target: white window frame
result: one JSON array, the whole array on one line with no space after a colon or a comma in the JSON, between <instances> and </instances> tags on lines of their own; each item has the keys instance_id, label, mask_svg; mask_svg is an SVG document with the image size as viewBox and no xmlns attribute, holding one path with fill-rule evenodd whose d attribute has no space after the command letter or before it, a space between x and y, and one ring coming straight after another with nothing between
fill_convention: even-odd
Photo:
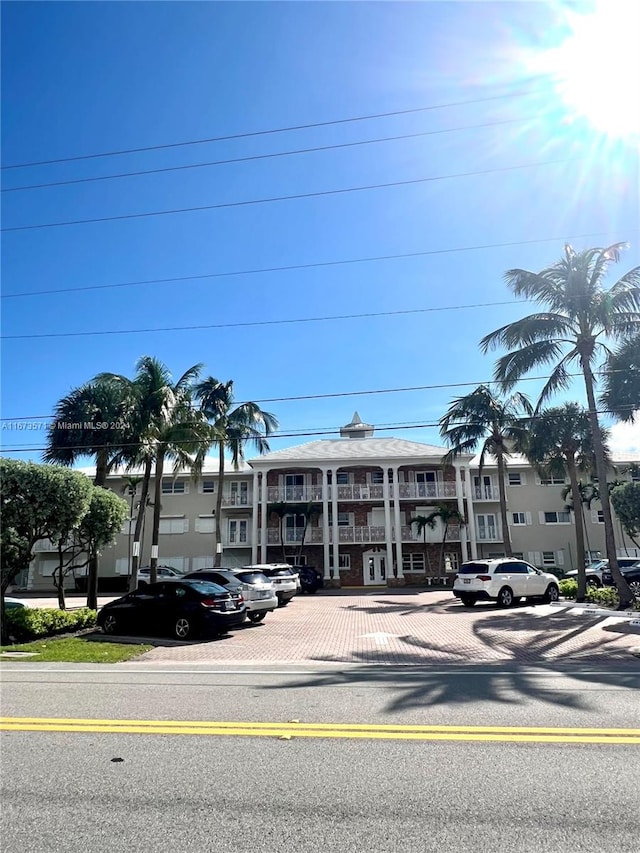
<instances>
[{"instance_id":1,"label":"white window frame","mask_svg":"<svg viewBox=\"0 0 640 853\"><path fill-rule=\"evenodd\" d=\"M339 569L343 569L347 570L351 568L351 555L347 553L348 554L339 554ZM330 568L334 568L333 554L331 552L329 563Z\"/></svg>"},{"instance_id":2,"label":"white window frame","mask_svg":"<svg viewBox=\"0 0 640 853\"><path fill-rule=\"evenodd\" d=\"M444 559L445 571L448 573L457 572L459 565L460 560L459 556L457 552L444 552Z\"/></svg>"},{"instance_id":3,"label":"white window frame","mask_svg":"<svg viewBox=\"0 0 640 853\"><path fill-rule=\"evenodd\" d=\"M161 516L159 526L159 535L175 535L188 533L189 523L187 518L183 516Z\"/></svg>"},{"instance_id":4,"label":"white window frame","mask_svg":"<svg viewBox=\"0 0 640 853\"><path fill-rule=\"evenodd\" d=\"M541 551L542 562L542 566L556 566L556 553L553 551Z\"/></svg>"},{"instance_id":5,"label":"white window frame","mask_svg":"<svg viewBox=\"0 0 640 853\"><path fill-rule=\"evenodd\" d=\"M384 470L380 469L368 472L367 480L368 484L373 485L384 485Z\"/></svg>"},{"instance_id":6,"label":"white window frame","mask_svg":"<svg viewBox=\"0 0 640 853\"><path fill-rule=\"evenodd\" d=\"M335 474L335 485L351 485L351 473L347 471L336 471Z\"/></svg>"},{"instance_id":7,"label":"white window frame","mask_svg":"<svg viewBox=\"0 0 640 853\"><path fill-rule=\"evenodd\" d=\"M569 525L572 523L571 518L571 512L553 510L551 511L540 511L539 516L540 523L544 525ZM548 520L547 515L556 515L556 520ZM567 516L566 520L560 520L560 516Z\"/></svg>"},{"instance_id":8,"label":"white window frame","mask_svg":"<svg viewBox=\"0 0 640 853\"><path fill-rule=\"evenodd\" d=\"M604 515L602 509L591 509L591 520L593 524L604 524Z\"/></svg>"},{"instance_id":9,"label":"white window frame","mask_svg":"<svg viewBox=\"0 0 640 853\"><path fill-rule=\"evenodd\" d=\"M495 513L480 513L475 516L477 533L479 541L488 541L488 539L497 539L499 535L499 530L497 516ZM492 527L495 532L495 536L484 538L480 537L480 528L483 527L487 530ZM489 523L489 519L493 519L493 523ZM479 522L482 518L482 524Z\"/></svg>"},{"instance_id":10,"label":"white window frame","mask_svg":"<svg viewBox=\"0 0 640 853\"><path fill-rule=\"evenodd\" d=\"M536 481L537 485L546 486L551 486L566 485L567 481L566 476L561 478L556 475L551 475L547 477L541 477L538 475L536 475Z\"/></svg>"},{"instance_id":11,"label":"white window frame","mask_svg":"<svg viewBox=\"0 0 640 853\"><path fill-rule=\"evenodd\" d=\"M207 494L214 494L216 490L216 481L211 478L202 479L200 493Z\"/></svg>"},{"instance_id":12,"label":"white window frame","mask_svg":"<svg viewBox=\"0 0 640 853\"><path fill-rule=\"evenodd\" d=\"M527 512L511 512L511 524L514 526L523 526L527 524Z\"/></svg>"},{"instance_id":13,"label":"white window frame","mask_svg":"<svg viewBox=\"0 0 640 853\"><path fill-rule=\"evenodd\" d=\"M507 474L507 482L510 487L519 487L524 484L523 480L523 476L521 472L517 472L509 471Z\"/></svg>"},{"instance_id":14,"label":"white window frame","mask_svg":"<svg viewBox=\"0 0 640 853\"><path fill-rule=\"evenodd\" d=\"M200 515L195 518L195 532L206 534L214 534L216 531L215 515L211 514Z\"/></svg>"},{"instance_id":15,"label":"white window frame","mask_svg":"<svg viewBox=\"0 0 640 853\"><path fill-rule=\"evenodd\" d=\"M40 557L38 564L38 572L41 577L52 577L55 570L58 570L59 563L58 558L53 559L49 557Z\"/></svg>"},{"instance_id":16,"label":"white window frame","mask_svg":"<svg viewBox=\"0 0 640 853\"><path fill-rule=\"evenodd\" d=\"M248 525L248 519L230 518L228 521L227 532L229 545L248 544L248 536L249 532ZM242 533L243 527L244 525L244 538Z\"/></svg>"},{"instance_id":17,"label":"white window frame","mask_svg":"<svg viewBox=\"0 0 640 853\"><path fill-rule=\"evenodd\" d=\"M403 573L417 573L424 574L427 569L425 561L425 557L423 553L416 552L414 553L403 553L402 557L403 563Z\"/></svg>"},{"instance_id":18,"label":"white window frame","mask_svg":"<svg viewBox=\"0 0 640 853\"><path fill-rule=\"evenodd\" d=\"M129 575L129 557L120 557L115 560L115 571L117 575Z\"/></svg>"},{"instance_id":19,"label":"white window frame","mask_svg":"<svg viewBox=\"0 0 640 853\"><path fill-rule=\"evenodd\" d=\"M187 481L183 479L164 478L163 476L161 486L161 493L164 495L183 495L189 493L189 485Z\"/></svg>"}]
</instances>

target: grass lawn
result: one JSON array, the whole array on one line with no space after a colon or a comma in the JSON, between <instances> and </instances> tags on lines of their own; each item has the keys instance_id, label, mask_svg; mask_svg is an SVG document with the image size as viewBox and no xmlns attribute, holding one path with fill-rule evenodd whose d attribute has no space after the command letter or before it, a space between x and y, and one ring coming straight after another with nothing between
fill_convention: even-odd
<instances>
[{"instance_id":1,"label":"grass lawn","mask_svg":"<svg viewBox=\"0 0 640 853\"><path fill-rule=\"evenodd\" d=\"M29 643L0 647L0 652L26 652L37 653L32 656L2 657L1 660L14 660L40 662L60 662L115 663L128 660L150 650L153 646L142 644L121 644L117 643L88 641L78 637L64 638L58 639L54 637L35 641Z\"/></svg>"}]
</instances>

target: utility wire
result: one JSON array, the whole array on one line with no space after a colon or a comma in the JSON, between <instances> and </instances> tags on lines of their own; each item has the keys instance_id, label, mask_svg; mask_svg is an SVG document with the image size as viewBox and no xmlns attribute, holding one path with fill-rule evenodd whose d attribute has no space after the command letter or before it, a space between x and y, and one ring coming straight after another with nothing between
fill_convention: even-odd
<instances>
[{"instance_id":1,"label":"utility wire","mask_svg":"<svg viewBox=\"0 0 640 853\"><path fill-rule=\"evenodd\" d=\"M515 118L464 126L356 141L352 142L306 148L242 157L175 166L105 175L13 187L3 187L0 192L7 193L72 185L173 172L269 159L363 146L373 144L412 139L467 130L478 129L528 121L533 117L526 116L521 118ZM542 118L543 114L532 118Z\"/></svg>"},{"instance_id":2,"label":"utility wire","mask_svg":"<svg viewBox=\"0 0 640 853\"><path fill-rule=\"evenodd\" d=\"M479 244L479 245L367 257L252 269L142 280L101 285L91 285L72 288L61 288L0 294L0 298L4 299L63 293L70 293L157 284L251 275L345 265L393 260L482 250L562 241L605 236L615 232L593 232L585 234L560 236L498 243ZM629 233L638 232L640 228L630 228Z\"/></svg>"},{"instance_id":3,"label":"utility wire","mask_svg":"<svg viewBox=\"0 0 640 853\"><path fill-rule=\"evenodd\" d=\"M586 159L585 157L572 157L480 170L368 185L359 186L282 196L271 197L182 208L100 217L9 227L0 229L4 233L108 222L130 220L145 218L241 207L278 202L340 195L349 193L421 184L438 181L508 172L536 167L571 163Z\"/></svg>"},{"instance_id":4,"label":"utility wire","mask_svg":"<svg viewBox=\"0 0 640 853\"><path fill-rule=\"evenodd\" d=\"M463 106L520 97L534 93L530 89L504 94L406 109L298 125L198 139L134 148L117 150L45 160L5 165L0 168L6 170L24 168L131 154L225 141L284 133L294 131L333 126L391 117L414 114L459 106Z\"/></svg>"},{"instance_id":5,"label":"utility wire","mask_svg":"<svg viewBox=\"0 0 640 853\"><path fill-rule=\"evenodd\" d=\"M464 382L433 384L429 385L376 389L295 396L266 398L251 401L257 403L289 402L358 396L445 389L474 386L495 384L495 380L481 380ZM9 417L0 417L0 422L8 422L17 423L23 421L50 420L55 422L55 415L50 414L46 415ZM518 381L539 381L548 380L550 376L541 376L523 377ZM609 375L627 371L619 370L597 370L598 375ZM582 376L582 373L568 373L567 376L573 378ZM236 405L243 405L246 401L242 401ZM0 429L6 431L6 427Z\"/></svg>"}]
</instances>

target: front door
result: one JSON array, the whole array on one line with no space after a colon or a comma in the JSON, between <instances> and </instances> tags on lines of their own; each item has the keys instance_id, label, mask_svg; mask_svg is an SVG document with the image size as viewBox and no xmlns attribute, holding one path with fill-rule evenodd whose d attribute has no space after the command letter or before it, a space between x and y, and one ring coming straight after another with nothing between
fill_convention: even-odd
<instances>
[{"instance_id":1,"label":"front door","mask_svg":"<svg viewBox=\"0 0 640 853\"><path fill-rule=\"evenodd\" d=\"M386 553L380 552L368 552L363 555L364 581L364 585L385 585L387 576L386 573Z\"/></svg>"}]
</instances>

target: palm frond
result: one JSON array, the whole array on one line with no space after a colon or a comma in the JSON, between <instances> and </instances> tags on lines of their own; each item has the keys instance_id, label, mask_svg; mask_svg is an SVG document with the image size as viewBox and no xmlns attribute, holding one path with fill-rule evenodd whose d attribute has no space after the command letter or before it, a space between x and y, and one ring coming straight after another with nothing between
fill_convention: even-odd
<instances>
[{"instance_id":1,"label":"palm frond","mask_svg":"<svg viewBox=\"0 0 640 853\"><path fill-rule=\"evenodd\" d=\"M562 354L564 347L564 341L545 340L533 343L508 353L497 360L494 369L494 378L505 391L512 388L534 368L552 363Z\"/></svg>"},{"instance_id":2,"label":"palm frond","mask_svg":"<svg viewBox=\"0 0 640 853\"><path fill-rule=\"evenodd\" d=\"M544 342L552 338L566 338L574 332L573 324L569 318L557 313L544 312L530 315L519 320L508 324L482 338L479 345L482 352L486 354L490 349L495 349L499 346L512 349L530 345L537 342Z\"/></svg>"}]
</instances>

